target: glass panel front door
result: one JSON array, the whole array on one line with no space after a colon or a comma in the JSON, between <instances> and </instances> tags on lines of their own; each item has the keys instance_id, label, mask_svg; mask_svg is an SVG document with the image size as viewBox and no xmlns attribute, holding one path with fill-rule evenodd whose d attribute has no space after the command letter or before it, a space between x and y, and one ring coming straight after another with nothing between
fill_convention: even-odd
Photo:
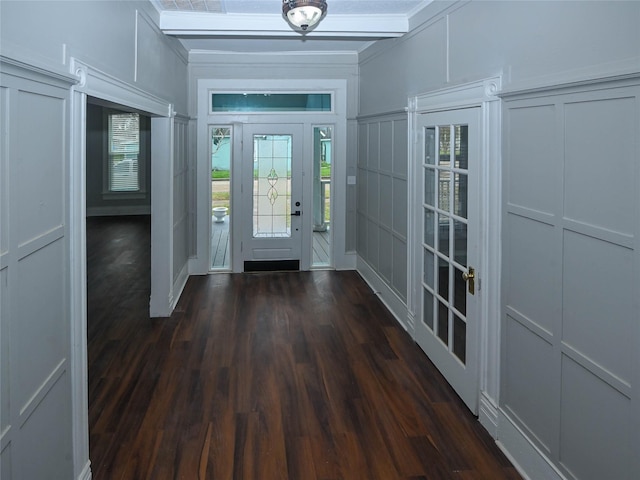
<instances>
[{"instance_id":1,"label":"glass panel front door","mask_svg":"<svg viewBox=\"0 0 640 480\"><path fill-rule=\"evenodd\" d=\"M303 201L302 188L302 152L303 130L302 125L290 124L271 125L249 124L243 127L243 164L242 201L244 206L242 252L244 262L297 261L301 259Z\"/></svg>"}]
</instances>

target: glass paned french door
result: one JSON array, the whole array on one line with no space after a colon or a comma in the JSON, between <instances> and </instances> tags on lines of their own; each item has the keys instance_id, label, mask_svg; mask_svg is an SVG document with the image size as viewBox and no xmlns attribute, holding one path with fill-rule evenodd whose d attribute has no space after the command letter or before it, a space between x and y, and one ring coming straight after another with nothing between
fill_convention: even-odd
<instances>
[{"instance_id":1,"label":"glass paned french door","mask_svg":"<svg viewBox=\"0 0 640 480\"><path fill-rule=\"evenodd\" d=\"M476 347L477 335L475 294L477 289L475 266L478 238L477 223L479 214L477 202L477 162L479 157L478 108L421 115L419 125L423 148L423 158L420 178L416 180L422 206L417 220L421 223L419 243L421 260L421 314L416 326L416 340L472 410L475 411L477 403L477 362Z\"/></svg>"}]
</instances>

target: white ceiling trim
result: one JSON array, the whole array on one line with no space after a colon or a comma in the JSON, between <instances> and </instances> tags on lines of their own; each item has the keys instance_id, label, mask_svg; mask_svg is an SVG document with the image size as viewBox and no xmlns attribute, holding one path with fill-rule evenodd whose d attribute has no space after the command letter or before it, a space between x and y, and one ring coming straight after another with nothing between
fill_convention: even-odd
<instances>
[{"instance_id":1,"label":"white ceiling trim","mask_svg":"<svg viewBox=\"0 0 640 480\"><path fill-rule=\"evenodd\" d=\"M159 28L167 35L245 36L253 37L260 36L296 37L301 38L302 34L292 29L282 15L268 14L224 14L176 11L162 11L160 15ZM409 31L409 18L404 14L366 15L363 19L353 15L334 15L326 17L317 27L305 34L313 37L354 38L362 37L377 38L387 38L400 37Z\"/></svg>"}]
</instances>

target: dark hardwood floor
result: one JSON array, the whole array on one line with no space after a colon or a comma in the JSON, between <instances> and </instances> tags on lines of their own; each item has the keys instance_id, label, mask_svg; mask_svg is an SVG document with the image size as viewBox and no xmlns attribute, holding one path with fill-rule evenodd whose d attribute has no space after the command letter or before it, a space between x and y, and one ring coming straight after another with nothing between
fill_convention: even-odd
<instances>
[{"instance_id":1,"label":"dark hardwood floor","mask_svg":"<svg viewBox=\"0 0 640 480\"><path fill-rule=\"evenodd\" d=\"M148 318L150 247L150 225L147 217L87 219L90 454L94 479L222 479L273 480L520 479L514 468L405 331L394 320L356 272L321 271L298 273L223 274L190 278L174 314L165 320Z\"/></svg>"}]
</instances>

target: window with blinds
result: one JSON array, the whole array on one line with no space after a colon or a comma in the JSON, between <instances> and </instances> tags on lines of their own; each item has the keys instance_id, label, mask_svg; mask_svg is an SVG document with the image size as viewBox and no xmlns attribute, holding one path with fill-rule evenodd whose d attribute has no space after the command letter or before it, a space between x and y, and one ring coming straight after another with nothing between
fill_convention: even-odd
<instances>
[{"instance_id":1,"label":"window with blinds","mask_svg":"<svg viewBox=\"0 0 640 480\"><path fill-rule=\"evenodd\" d=\"M140 190L139 169L140 138L139 115L135 113L119 113L109 115L108 149L109 161L108 167L110 192L136 192Z\"/></svg>"}]
</instances>

